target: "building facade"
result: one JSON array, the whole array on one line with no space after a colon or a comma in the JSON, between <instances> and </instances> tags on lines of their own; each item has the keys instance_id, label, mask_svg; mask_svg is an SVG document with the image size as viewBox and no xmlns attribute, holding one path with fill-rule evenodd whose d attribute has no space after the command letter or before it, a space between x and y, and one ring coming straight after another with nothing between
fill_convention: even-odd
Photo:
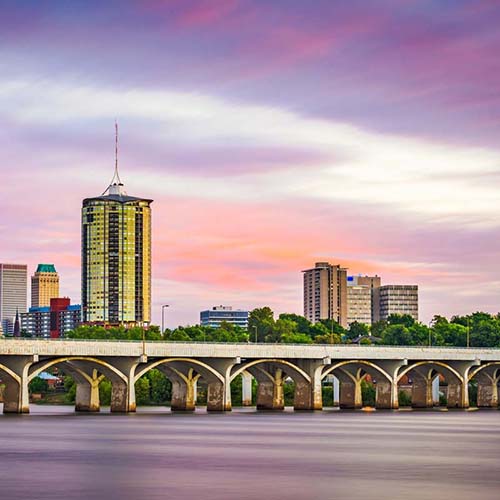
<instances>
[{"instance_id":1,"label":"building facade","mask_svg":"<svg viewBox=\"0 0 500 500\"><path fill-rule=\"evenodd\" d=\"M386 321L391 314L409 314L418 322L418 285L385 285L380 287L380 319Z\"/></svg>"},{"instance_id":2,"label":"building facade","mask_svg":"<svg viewBox=\"0 0 500 500\"><path fill-rule=\"evenodd\" d=\"M347 270L337 265L333 265L327 262L317 262L314 268L308 269L303 271L303 283L304 315L308 320L314 323L324 319L332 319L338 322L342 327L348 327L347 312Z\"/></svg>"},{"instance_id":3,"label":"building facade","mask_svg":"<svg viewBox=\"0 0 500 500\"><path fill-rule=\"evenodd\" d=\"M381 280L380 276L364 276L361 275L357 276L347 276L347 286L360 286L369 288L371 297L370 299L371 305L371 318L370 323L365 324L371 324L375 323L380 320L380 292Z\"/></svg>"},{"instance_id":4,"label":"building facade","mask_svg":"<svg viewBox=\"0 0 500 500\"><path fill-rule=\"evenodd\" d=\"M0 263L0 320L4 335L13 335L16 315L24 313L27 309L27 265Z\"/></svg>"},{"instance_id":5,"label":"building facade","mask_svg":"<svg viewBox=\"0 0 500 500\"><path fill-rule=\"evenodd\" d=\"M50 299L59 297L59 276L53 264L39 264L35 273L31 278L31 307L46 307L50 305Z\"/></svg>"},{"instance_id":6,"label":"building facade","mask_svg":"<svg viewBox=\"0 0 500 500\"><path fill-rule=\"evenodd\" d=\"M82 215L82 308L83 322L116 325L148 325L151 320L151 200L127 195L116 171L111 184L103 195L83 200Z\"/></svg>"},{"instance_id":7,"label":"building facade","mask_svg":"<svg viewBox=\"0 0 500 500\"><path fill-rule=\"evenodd\" d=\"M69 298L52 298L50 302L50 306L38 307L31 307L27 313L21 314L21 331L30 337L49 338L57 338L64 337L67 332L77 327L81 322L81 305L71 305Z\"/></svg>"},{"instance_id":8,"label":"building facade","mask_svg":"<svg viewBox=\"0 0 500 500\"><path fill-rule=\"evenodd\" d=\"M347 321L348 325L355 322L362 323L368 325L372 325L372 296L370 287L356 284L351 284L348 280L347 293Z\"/></svg>"},{"instance_id":9,"label":"building facade","mask_svg":"<svg viewBox=\"0 0 500 500\"><path fill-rule=\"evenodd\" d=\"M208 326L214 328L219 328L222 322L226 322L245 329L248 329L249 311L242 310L238 309L234 310L231 306L224 306L216 306L211 309L200 312L200 322L201 326Z\"/></svg>"}]
</instances>

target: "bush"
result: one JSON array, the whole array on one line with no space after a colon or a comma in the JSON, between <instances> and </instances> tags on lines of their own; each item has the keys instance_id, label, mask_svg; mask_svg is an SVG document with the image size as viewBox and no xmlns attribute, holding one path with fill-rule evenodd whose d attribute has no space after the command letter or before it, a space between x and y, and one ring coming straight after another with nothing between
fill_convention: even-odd
<instances>
[{"instance_id":1,"label":"bush","mask_svg":"<svg viewBox=\"0 0 500 500\"><path fill-rule=\"evenodd\" d=\"M411 396L405 391L399 391L398 397L399 401L399 406L402 407L406 407L411 406L412 402Z\"/></svg>"},{"instance_id":2,"label":"bush","mask_svg":"<svg viewBox=\"0 0 500 500\"><path fill-rule=\"evenodd\" d=\"M48 381L44 380L39 377L35 377L31 382L29 385L29 392L32 393L38 393L43 394L47 392L48 388Z\"/></svg>"},{"instance_id":3,"label":"bush","mask_svg":"<svg viewBox=\"0 0 500 500\"><path fill-rule=\"evenodd\" d=\"M362 400L364 406L370 406L374 407L376 403L376 390L373 384L364 380L361 382Z\"/></svg>"}]
</instances>

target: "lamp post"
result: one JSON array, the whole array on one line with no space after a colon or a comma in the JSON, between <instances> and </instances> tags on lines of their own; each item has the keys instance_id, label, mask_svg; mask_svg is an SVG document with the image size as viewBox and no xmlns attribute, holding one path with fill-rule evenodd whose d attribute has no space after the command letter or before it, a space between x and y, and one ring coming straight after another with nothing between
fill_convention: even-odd
<instances>
[{"instance_id":1,"label":"lamp post","mask_svg":"<svg viewBox=\"0 0 500 500\"><path fill-rule=\"evenodd\" d=\"M467 348L471 347L470 346L470 320L468 316L467 318Z\"/></svg>"},{"instance_id":2,"label":"lamp post","mask_svg":"<svg viewBox=\"0 0 500 500\"><path fill-rule=\"evenodd\" d=\"M170 306L167 304L163 305L162 306L162 331L161 333L163 337L164 333L164 329L165 331L164 324L164 309Z\"/></svg>"},{"instance_id":3,"label":"lamp post","mask_svg":"<svg viewBox=\"0 0 500 500\"><path fill-rule=\"evenodd\" d=\"M430 348L432 344L432 332L433 318L429 323L429 327L428 344Z\"/></svg>"}]
</instances>

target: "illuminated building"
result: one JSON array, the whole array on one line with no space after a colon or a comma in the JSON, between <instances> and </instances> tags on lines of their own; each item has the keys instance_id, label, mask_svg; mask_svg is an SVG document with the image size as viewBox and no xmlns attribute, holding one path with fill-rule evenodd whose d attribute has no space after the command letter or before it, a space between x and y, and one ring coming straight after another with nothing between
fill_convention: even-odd
<instances>
[{"instance_id":1,"label":"illuminated building","mask_svg":"<svg viewBox=\"0 0 500 500\"><path fill-rule=\"evenodd\" d=\"M110 185L101 196L84 199L82 210L82 318L84 323L96 323L112 325L148 325L151 320L151 210L150 205L153 200L128 196L118 174L117 155L115 161L115 172Z\"/></svg>"}]
</instances>

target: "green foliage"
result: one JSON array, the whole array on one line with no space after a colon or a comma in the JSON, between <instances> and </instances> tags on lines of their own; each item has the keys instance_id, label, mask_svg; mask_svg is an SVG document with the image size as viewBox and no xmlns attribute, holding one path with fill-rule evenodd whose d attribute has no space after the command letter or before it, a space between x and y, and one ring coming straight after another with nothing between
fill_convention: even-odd
<instances>
[{"instance_id":1,"label":"green foliage","mask_svg":"<svg viewBox=\"0 0 500 500\"><path fill-rule=\"evenodd\" d=\"M362 400L364 406L370 406L374 407L376 402L376 390L373 384L364 380L361 382Z\"/></svg>"},{"instance_id":2,"label":"green foliage","mask_svg":"<svg viewBox=\"0 0 500 500\"><path fill-rule=\"evenodd\" d=\"M135 384L135 389L136 401L137 405L147 405L150 401L150 385L148 377L141 377Z\"/></svg>"},{"instance_id":3,"label":"green foliage","mask_svg":"<svg viewBox=\"0 0 500 500\"><path fill-rule=\"evenodd\" d=\"M400 390L398 394L399 406L402 407L407 407L411 406L412 403L411 396L405 391Z\"/></svg>"},{"instance_id":4,"label":"green foliage","mask_svg":"<svg viewBox=\"0 0 500 500\"><path fill-rule=\"evenodd\" d=\"M346 337L351 340L359 337L363 337L368 336L370 332L369 327L365 324L355 321L349 325L349 328L346 333Z\"/></svg>"},{"instance_id":5,"label":"green foliage","mask_svg":"<svg viewBox=\"0 0 500 500\"><path fill-rule=\"evenodd\" d=\"M295 384L296 383L292 381L290 382L285 382L283 385L284 398L284 402L285 406L293 406L294 402Z\"/></svg>"},{"instance_id":6,"label":"green foliage","mask_svg":"<svg viewBox=\"0 0 500 500\"><path fill-rule=\"evenodd\" d=\"M32 393L43 394L47 392L49 387L48 386L48 381L44 380L39 377L36 377L30 382L29 387L29 392Z\"/></svg>"},{"instance_id":7,"label":"green foliage","mask_svg":"<svg viewBox=\"0 0 500 500\"><path fill-rule=\"evenodd\" d=\"M251 311L249 315L248 330L251 342L255 342L255 334L256 332L258 342L264 342L266 339L272 332L274 325L274 313L268 306L261 308L257 308Z\"/></svg>"},{"instance_id":8,"label":"green foliage","mask_svg":"<svg viewBox=\"0 0 500 500\"><path fill-rule=\"evenodd\" d=\"M431 328L414 320L410 315L391 314L387 321L376 322L369 328L364 324L353 322L347 331L335 321L323 320L313 325L305 317L295 314L281 314L275 321L273 311L267 306L250 311L248 331L232 324L223 322L219 328L212 328L198 325L190 326L180 326L173 330L166 330L163 337L157 326L152 326L145 330L139 327L129 328L120 327L106 328L98 326L81 326L66 334L68 338L81 339L98 339L141 340L144 334L146 340L152 341L219 342L254 342L256 332L258 342L281 343L302 343L335 344L342 342L349 342L354 338L368 338L370 330L372 338L380 338L382 344L395 345L425 346L429 344L429 337L433 346L449 346L466 347L468 338L470 347L500 347L500 315L477 312L468 316L454 316L449 320L442 316L434 316ZM368 340L361 342L367 344Z\"/></svg>"},{"instance_id":9,"label":"green foliage","mask_svg":"<svg viewBox=\"0 0 500 500\"><path fill-rule=\"evenodd\" d=\"M233 406L241 406L242 404L242 377L243 376L239 375L231 382L231 402Z\"/></svg>"},{"instance_id":10,"label":"green foliage","mask_svg":"<svg viewBox=\"0 0 500 500\"><path fill-rule=\"evenodd\" d=\"M111 402L111 396L112 386L110 381L106 379L105 379L100 382L99 387L99 392L100 404L104 406L109 406Z\"/></svg>"}]
</instances>

